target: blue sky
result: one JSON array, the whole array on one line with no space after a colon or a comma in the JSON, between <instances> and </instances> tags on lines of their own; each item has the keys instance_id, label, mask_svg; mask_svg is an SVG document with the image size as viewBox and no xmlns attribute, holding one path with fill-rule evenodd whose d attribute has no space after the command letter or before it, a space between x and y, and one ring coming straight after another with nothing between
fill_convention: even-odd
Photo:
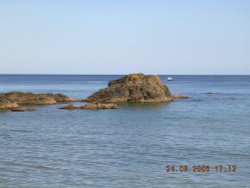
<instances>
[{"instance_id":1,"label":"blue sky","mask_svg":"<svg viewBox=\"0 0 250 188\"><path fill-rule=\"evenodd\" d=\"M5 74L11 73L26 74L125 74L135 72L141 72L149 74L250 74L250 0L140 0L52 0L0 0L0 73Z\"/></svg>"}]
</instances>

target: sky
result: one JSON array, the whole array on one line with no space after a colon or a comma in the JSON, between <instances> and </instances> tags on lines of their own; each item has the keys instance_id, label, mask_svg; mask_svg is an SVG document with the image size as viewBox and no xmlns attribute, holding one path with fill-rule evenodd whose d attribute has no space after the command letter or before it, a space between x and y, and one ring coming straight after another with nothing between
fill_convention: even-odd
<instances>
[{"instance_id":1,"label":"sky","mask_svg":"<svg viewBox=\"0 0 250 188\"><path fill-rule=\"evenodd\" d=\"M250 0L0 0L0 74L124 74L141 72L147 74L194 74L198 75L209 74L239 74L250 75Z\"/></svg>"}]
</instances>

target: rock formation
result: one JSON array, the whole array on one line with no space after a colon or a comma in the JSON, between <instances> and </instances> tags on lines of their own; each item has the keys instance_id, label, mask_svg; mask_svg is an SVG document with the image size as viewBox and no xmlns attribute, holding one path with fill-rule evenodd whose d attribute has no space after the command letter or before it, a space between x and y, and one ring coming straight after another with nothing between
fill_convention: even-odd
<instances>
[{"instance_id":1,"label":"rock formation","mask_svg":"<svg viewBox=\"0 0 250 188\"><path fill-rule=\"evenodd\" d=\"M16 108L20 107L19 106L17 103L10 100L4 95L2 94L0 94L0 110L8 110Z\"/></svg>"},{"instance_id":2,"label":"rock formation","mask_svg":"<svg viewBox=\"0 0 250 188\"><path fill-rule=\"evenodd\" d=\"M162 82L158 76L153 75L149 76L142 74L131 74L121 78L117 80L110 81L107 88L101 89L87 98L82 102L90 102L83 107L77 107L72 104L66 106L61 108L66 110L77 109L116 109L119 107L114 103L150 103L169 102L177 99L188 98L180 95L171 95L171 94L167 86ZM20 107L23 105L52 105L57 103L68 102L81 102L81 100L76 100L62 94L34 94L30 92L25 93L23 92L12 92L8 93L0 93L0 110L9 110L21 112L26 111L33 111L33 109L28 109Z\"/></svg>"},{"instance_id":3,"label":"rock formation","mask_svg":"<svg viewBox=\"0 0 250 188\"><path fill-rule=\"evenodd\" d=\"M3 94L10 100L14 101L20 105L50 105L55 104L59 102L72 102L77 101L69 97L62 94L34 94L30 92L25 93L23 92L12 92L8 93Z\"/></svg>"},{"instance_id":4,"label":"rock formation","mask_svg":"<svg viewBox=\"0 0 250 188\"><path fill-rule=\"evenodd\" d=\"M87 110L102 109L116 109L120 108L115 104L111 103L106 104L98 103L89 103L85 105L80 107L77 107L72 104L70 104L59 109L68 110L78 109L81 110Z\"/></svg>"},{"instance_id":5,"label":"rock formation","mask_svg":"<svg viewBox=\"0 0 250 188\"><path fill-rule=\"evenodd\" d=\"M20 108L21 105L52 105L57 103L66 102L78 102L78 100L73 99L65 95L61 94L50 94L52 93L46 94L34 94L30 92L25 93L23 92L9 92L11 93L6 93L0 94L0 110L6 110L21 111L23 110L28 111L23 108Z\"/></svg>"},{"instance_id":6,"label":"rock formation","mask_svg":"<svg viewBox=\"0 0 250 188\"><path fill-rule=\"evenodd\" d=\"M89 110L94 109L116 109L120 108L115 104L111 103L106 104L98 103L89 103L84 106L80 107L80 109L91 109Z\"/></svg>"},{"instance_id":7,"label":"rock formation","mask_svg":"<svg viewBox=\"0 0 250 188\"><path fill-rule=\"evenodd\" d=\"M104 103L150 103L169 102L174 100L177 98L182 98L182 96L176 97L172 96L169 90L165 84L161 81L159 77L154 75L152 76L147 76L143 74L131 74L117 80L110 81L107 88L102 89L90 96L84 100L85 102Z\"/></svg>"}]
</instances>

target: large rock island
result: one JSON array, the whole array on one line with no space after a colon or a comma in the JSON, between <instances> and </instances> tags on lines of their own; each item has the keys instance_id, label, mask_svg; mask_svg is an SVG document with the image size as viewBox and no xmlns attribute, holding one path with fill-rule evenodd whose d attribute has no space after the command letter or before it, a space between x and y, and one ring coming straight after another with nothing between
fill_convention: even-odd
<instances>
[{"instance_id":1,"label":"large rock island","mask_svg":"<svg viewBox=\"0 0 250 188\"><path fill-rule=\"evenodd\" d=\"M100 103L150 103L169 102L174 100L178 98L185 98L181 96L172 96L167 86L162 82L158 76L154 75L149 76L142 74L131 74L117 80L110 81L107 88L102 89L90 96L84 100L85 102Z\"/></svg>"}]
</instances>

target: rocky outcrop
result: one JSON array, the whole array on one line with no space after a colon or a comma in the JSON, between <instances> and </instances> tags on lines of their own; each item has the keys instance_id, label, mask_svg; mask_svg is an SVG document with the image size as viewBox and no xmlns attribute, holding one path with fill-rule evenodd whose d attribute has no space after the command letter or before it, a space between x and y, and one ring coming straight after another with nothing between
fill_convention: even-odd
<instances>
[{"instance_id":1,"label":"rocky outcrop","mask_svg":"<svg viewBox=\"0 0 250 188\"><path fill-rule=\"evenodd\" d=\"M61 102L72 102L77 101L65 95L61 94L34 94L30 92L25 93L23 92L9 92L11 93L6 93L4 94L9 100L14 101L18 104L21 105L50 105L55 104Z\"/></svg>"},{"instance_id":2,"label":"rocky outcrop","mask_svg":"<svg viewBox=\"0 0 250 188\"><path fill-rule=\"evenodd\" d=\"M177 97L172 96L167 86L161 81L159 77L154 75L152 76L147 76L143 74L131 74L117 80L110 81L107 88L102 89L90 96L84 100L85 102L104 103L150 103L169 102L175 100ZM182 98L179 95L178 98Z\"/></svg>"},{"instance_id":3,"label":"rocky outcrop","mask_svg":"<svg viewBox=\"0 0 250 188\"><path fill-rule=\"evenodd\" d=\"M82 100L77 100L69 97L63 94L55 94L50 93L46 94L42 94L46 97L50 97L53 98L56 102L57 103L73 102L79 102Z\"/></svg>"},{"instance_id":4,"label":"rocky outcrop","mask_svg":"<svg viewBox=\"0 0 250 188\"><path fill-rule=\"evenodd\" d=\"M102 109L116 109L120 108L115 104L111 103L106 104L98 103L89 103L85 105L80 107L75 106L72 104L70 104L59 109L68 110L72 110L76 109L83 110L87 110Z\"/></svg>"},{"instance_id":5,"label":"rocky outcrop","mask_svg":"<svg viewBox=\"0 0 250 188\"><path fill-rule=\"evenodd\" d=\"M80 109L90 109L88 110L95 109L116 109L120 108L115 104L111 103L106 104L98 103L89 103L84 106L80 107Z\"/></svg>"},{"instance_id":6,"label":"rocky outcrop","mask_svg":"<svg viewBox=\"0 0 250 188\"><path fill-rule=\"evenodd\" d=\"M19 106L17 103L10 100L4 95L0 94L0 108L1 112L3 110L8 110L16 108L20 107Z\"/></svg>"},{"instance_id":7,"label":"rocky outcrop","mask_svg":"<svg viewBox=\"0 0 250 188\"><path fill-rule=\"evenodd\" d=\"M9 93L4 93L0 94L0 110L4 110L21 111L31 111L31 110L23 108L20 108L20 106L25 105L52 105L57 103L68 102L78 102L78 100L73 99L65 95L61 94L50 94L52 93L44 94L34 94L30 92L25 93L23 92L11 92Z\"/></svg>"},{"instance_id":8,"label":"rocky outcrop","mask_svg":"<svg viewBox=\"0 0 250 188\"><path fill-rule=\"evenodd\" d=\"M79 109L85 110L86 109L117 109L118 107L116 103L151 103L170 102L174 100L179 99L188 98L180 95L171 95L171 94L167 86L162 82L158 76L153 75L149 76L142 74L131 74L121 78L117 80L110 81L107 88L102 89L88 97L82 102L90 102L83 107L77 107L72 104L66 106L61 108L66 110ZM28 111L33 111L33 109L20 108L23 105L52 105L57 103L70 102L81 102L80 100L76 100L62 94L54 94L50 93L46 94L34 94L30 92L25 93L23 92L11 92L9 93L4 93L0 94L0 110L10 110L19 112Z\"/></svg>"}]
</instances>

